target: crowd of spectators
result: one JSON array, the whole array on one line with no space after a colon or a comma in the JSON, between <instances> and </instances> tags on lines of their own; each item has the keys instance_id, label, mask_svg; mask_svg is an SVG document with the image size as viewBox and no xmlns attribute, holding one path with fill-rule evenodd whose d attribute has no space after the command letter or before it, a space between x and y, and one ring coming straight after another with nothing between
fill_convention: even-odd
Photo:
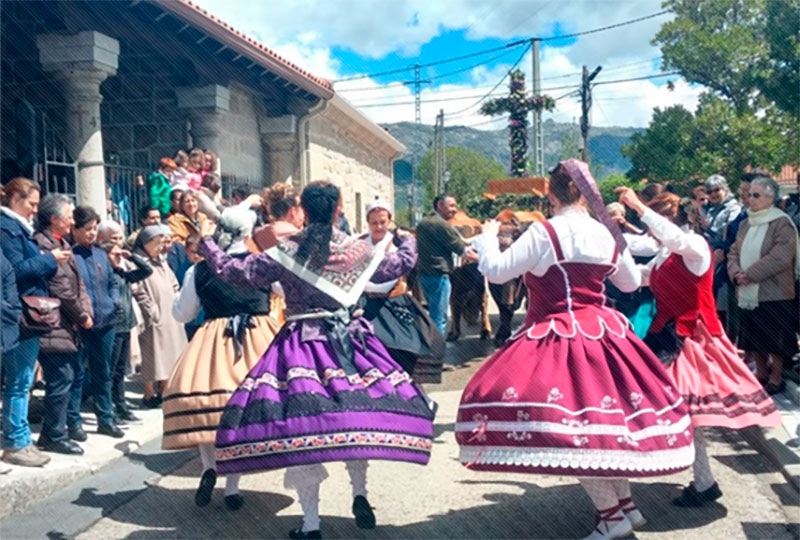
<instances>
[{"instance_id":1,"label":"crowd of spectators","mask_svg":"<svg viewBox=\"0 0 800 540\"><path fill-rule=\"evenodd\" d=\"M217 221L228 202L221 198L221 182L217 157L212 151L193 149L160 160L155 171L144 180L145 202L136 212L139 228L127 231L122 218L101 220L94 208L77 206L68 196L54 193L40 197L40 187L30 179L16 178L2 186L0 221L2 239L3 305L2 346L3 452L0 472L8 467L3 462L23 466L41 467L51 461L47 453L83 454L82 443L88 440L81 413L93 412L97 419L96 434L123 438L125 424L139 422L134 409L161 407L161 389L193 331L202 323L202 315L184 326L172 317L172 307L187 269L199 259L195 248L204 221ZM40 418L30 406L36 368L41 369L44 384L43 413ZM125 382L135 375L144 386L142 402L134 404L126 399ZM261 199L242 188L232 190L232 203L257 206ZM38 438L32 436L31 423L41 423Z\"/></svg>"},{"instance_id":2,"label":"crowd of spectators","mask_svg":"<svg viewBox=\"0 0 800 540\"><path fill-rule=\"evenodd\" d=\"M681 207L686 214L687 225L705 237L713 254L716 309L728 335L741 351L768 393L775 394L785 390L785 375L798 376L798 333L800 329L800 304L798 300L800 269L800 242L798 235L800 228L800 173L797 178L797 192L781 198L779 185L768 173L756 170L742 175L739 181L738 191L734 191L725 177L715 174L690 190L689 197L682 200ZM622 216L615 204L607 208L610 215L619 222L634 251L644 254L640 263L655 255L654 247L649 245L644 227L632 216ZM648 184L638 195L645 202L651 195L672 190L671 186L663 184ZM614 298L621 306L627 298Z\"/></svg>"}]
</instances>

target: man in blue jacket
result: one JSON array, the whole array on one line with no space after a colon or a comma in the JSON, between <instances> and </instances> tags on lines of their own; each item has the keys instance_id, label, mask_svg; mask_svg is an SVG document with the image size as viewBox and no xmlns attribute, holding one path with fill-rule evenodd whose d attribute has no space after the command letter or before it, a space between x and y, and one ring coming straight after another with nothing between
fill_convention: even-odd
<instances>
[{"instance_id":1,"label":"man in blue jacket","mask_svg":"<svg viewBox=\"0 0 800 540\"><path fill-rule=\"evenodd\" d=\"M95 245L100 217L92 208L80 206L74 209L74 224L72 233L75 244L73 249L78 269L92 303L94 325L89 329L80 329L81 353L83 359L79 363L82 367L88 362L89 394L94 398L94 410L98 422L97 433L121 439L124 434L115 421L112 408L111 387L111 367L118 312L120 305L120 290L106 253ZM67 422L70 439L77 441L85 441L87 437L83 430L80 412L84 373L75 373L75 382L67 411Z\"/></svg>"}]
</instances>

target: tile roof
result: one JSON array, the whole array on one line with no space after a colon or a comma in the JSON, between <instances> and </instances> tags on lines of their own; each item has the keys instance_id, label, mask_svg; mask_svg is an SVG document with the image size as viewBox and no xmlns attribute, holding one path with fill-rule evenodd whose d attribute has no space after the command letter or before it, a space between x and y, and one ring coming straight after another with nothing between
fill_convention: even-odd
<instances>
[{"instance_id":1,"label":"tile roof","mask_svg":"<svg viewBox=\"0 0 800 540\"><path fill-rule=\"evenodd\" d=\"M228 47L249 58L264 68L316 96L325 99L329 99L334 95L332 82L314 75L282 57L267 47L211 14L188 0L148 0L184 21L197 26Z\"/></svg>"}]
</instances>

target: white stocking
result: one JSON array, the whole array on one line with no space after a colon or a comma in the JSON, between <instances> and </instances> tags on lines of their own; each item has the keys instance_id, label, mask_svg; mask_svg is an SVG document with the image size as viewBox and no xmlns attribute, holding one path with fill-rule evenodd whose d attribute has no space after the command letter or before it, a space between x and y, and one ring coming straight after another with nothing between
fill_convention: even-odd
<instances>
[{"instance_id":1,"label":"white stocking","mask_svg":"<svg viewBox=\"0 0 800 540\"><path fill-rule=\"evenodd\" d=\"M239 482L242 474L237 473L233 473L226 476L225 495L226 496L234 495L239 493Z\"/></svg>"},{"instance_id":2,"label":"white stocking","mask_svg":"<svg viewBox=\"0 0 800 540\"><path fill-rule=\"evenodd\" d=\"M364 460L358 460L354 461L346 461L346 467L349 474L352 488L353 497L359 496L367 497L367 490L366 486L367 480L366 474L367 476L368 461Z\"/></svg>"},{"instance_id":3,"label":"white stocking","mask_svg":"<svg viewBox=\"0 0 800 540\"><path fill-rule=\"evenodd\" d=\"M200 444L198 447L204 472L209 469L213 469L216 470L215 449L215 444Z\"/></svg>"},{"instance_id":4,"label":"white stocking","mask_svg":"<svg viewBox=\"0 0 800 540\"><path fill-rule=\"evenodd\" d=\"M623 500L632 498L631 493L630 484L627 479L615 479L611 480L618 500L622 501Z\"/></svg>"},{"instance_id":5,"label":"white stocking","mask_svg":"<svg viewBox=\"0 0 800 540\"><path fill-rule=\"evenodd\" d=\"M695 488L700 492L704 491L713 486L716 481L711 470L710 463L708 455L706 442L701 429L697 428L694 432L695 458L693 465L694 481Z\"/></svg>"},{"instance_id":6,"label":"white stocking","mask_svg":"<svg viewBox=\"0 0 800 540\"><path fill-rule=\"evenodd\" d=\"M613 480L597 478L580 478L580 483L584 488L598 511L602 512L618 506L618 499L614 485Z\"/></svg>"},{"instance_id":7,"label":"white stocking","mask_svg":"<svg viewBox=\"0 0 800 540\"><path fill-rule=\"evenodd\" d=\"M314 464L287 468L284 479L284 485L288 488L293 488L297 490L299 502L303 511L303 532L315 531L320 529L319 505L319 492L321 483L329 475L322 464Z\"/></svg>"}]
</instances>

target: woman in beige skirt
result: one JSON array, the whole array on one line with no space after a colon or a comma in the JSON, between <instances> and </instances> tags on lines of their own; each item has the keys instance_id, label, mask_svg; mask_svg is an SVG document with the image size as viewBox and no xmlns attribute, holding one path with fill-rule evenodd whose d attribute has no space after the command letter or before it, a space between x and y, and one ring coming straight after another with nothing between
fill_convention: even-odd
<instances>
[{"instance_id":1,"label":"woman in beige skirt","mask_svg":"<svg viewBox=\"0 0 800 540\"><path fill-rule=\"evenodd\" d=\"M205 322L196 333L180 358L166 386L163 401L164 422L163 449L176 449L198 447L203 465L203 472L194 502L201 507L209 504L216 481L215 437L223 409L229 397L260 358L281 327L269 314L269 290L233 287L216 278L202 261L187 271L181 291L173 306L173 317L182 322L193 320L201 308L205 311ZM235 257L248 255L247 242L255 222L255 214L248 209L234 207L224 211L220 221L220 246L227 246L226 252ZM238 489L239 478L239 474L226 476L225 505L230 510L238 510L245 503Z\"/></svg>"}]
</instances>

